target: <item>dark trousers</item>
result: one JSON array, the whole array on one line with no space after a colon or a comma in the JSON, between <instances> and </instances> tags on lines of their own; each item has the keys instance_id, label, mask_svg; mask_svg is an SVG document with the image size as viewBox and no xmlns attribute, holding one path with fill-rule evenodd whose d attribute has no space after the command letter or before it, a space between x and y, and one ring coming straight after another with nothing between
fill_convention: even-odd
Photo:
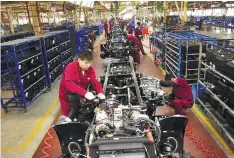
<instances>
[{"instance_id":1,"label":"dark trousers","mask_svg":"<svg viewBox=\"0 0 234 158\"><path fill-rule=\"evenodd\" d=\"M138 38L138 39L140 43L140 50L142 54L146 54L145 53L142 42L140 38Z\"/></svg>"},{"instance_id":2,"label":"dark trousers","mask_svg":"<svg viewBox=\"0 0 234 158\"><path fill-rule=\"evenodd\" d=\"M104 30L105 32L105 36L106 38L108 34L108 30Z\"/></svg>"},{"instance_id":3,"label":"dark trousers","mask_svg":"<svg viewBox=\"0 0 234 158\"><path fill-rule=\"evenodd\" d=\"M74 119L78 113L80 108L80 96L76 94L69 94L68 96L71 107L70 105L70 111L68 116L71 120L75 120Z\"/></svg>"}]
</instances>

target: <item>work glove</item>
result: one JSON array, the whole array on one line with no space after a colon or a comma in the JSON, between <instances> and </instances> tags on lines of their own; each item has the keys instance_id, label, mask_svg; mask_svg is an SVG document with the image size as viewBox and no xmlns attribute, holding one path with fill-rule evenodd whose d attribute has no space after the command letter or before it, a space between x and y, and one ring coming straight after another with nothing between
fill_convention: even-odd
<instances>
[{"instance_id":1,"label":"work glove","mask_svg":"<svg viewBox=\"0 0 234 158\"><path fill-rule=\"evenodd\" d=\"M72 120L68 117L64 115L60 116L58 123L59 121L59 123L68 122L72 122Z\"/></svg>"},{"instance_id":2,"label":"work glove","mask_svg":"<svg viewBox=\"0 0 234 158\"><path fill-rule=\"evenodd\" d=\"M85 98L89 100L93 100L95 97L91 92L87 92L85 95Z\"/></svg>"},{"instance_id":3,"label":"work glove","mask_svg":"<svg viewBox=\"0 0 234 158\"><path fill-rule=\"evenodd\" d=\"M98 96L100 100L104 100L106 98L104 94L100 93L99 92Z\"/></svg>"}]
</instances>

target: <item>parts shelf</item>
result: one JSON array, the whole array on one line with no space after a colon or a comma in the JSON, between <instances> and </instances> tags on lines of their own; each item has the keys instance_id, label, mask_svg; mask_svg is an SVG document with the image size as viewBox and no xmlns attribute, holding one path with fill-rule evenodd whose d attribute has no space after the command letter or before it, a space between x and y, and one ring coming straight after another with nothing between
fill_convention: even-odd
<instances>
[{"instance_id":1,"label":"parts shelf","mask_svg":"<svg viewBox=\"0 0 234 158\"><path fill-rule=\"evenodd\" d=\"M234 52L226 48L207 42L202 42L210 47L205 55L200 50L199 57L199 66L197 88L196 101L206 113L209 117L210 116L218 127L219 132L221 133L228 143L230 147L234 149L234 60ZM200 79L203 72L205 75L205 80Z\"/></svg>"},{"instance_id":2,"label":"parts shelf","mask_svg":"<svg viewBox=\"0 0 234 158\"><path fill-rule=\"evenodd\" d=\"M46 73L48 81L48 88L50 89L52 85L60 76L68 63L73 60L72 56L71 43L69 32L68 30L63 30L61 31L54 31L43 35L30 37L28 38L32 38L36 37L40 39L43 46L44 62L45 60Z\"/></svg>"},{"instance_id":3,"label":"parts shelf","mask_svg":"<svg viewBox=\"0 0 234 158\"><path fill-rule=\"evenodd\" d=\"M46 70L46 74L48 82L48 87L50 90L51 86L51 85L55 80L60 75L62 71L61 60L60 52L58 35L56 34L44 34L39 36L27 37L30 38L35 38L35 37L41 40L43 50L45 66ZM56 73L58 70L59 68L60 74L51 75L52 71L53 73L56 68Z\"/></svg>"},{"instance_id":4,"label":"parts shelf","mask_svg":"<svg viewBox=\"0 0 234 158\"><path fill-rule=\"evenodd\" d=\"M8 108L22 108L26 109L27 106L32 102L41 94L47 90L47 79L45 66L43 58L42 48L41 41L35 37L31 39L20 39L3 43L1 45L1 83L2 97L1 95L2 106L7 112Z\"/></svg>"},{"instance_id":5,"label":"parts shelf","mask_svg":"<svg viewBox=\"0 0 234 158\"><path fill-rule=\"evenodd\" d=\"M82 28L84 29L77 30L75 33L76 45L76 49L77 55L81 54L84 50L88 48L89 44L89 36L88 36L91 30L90 28Z\"/></svg>"},{"instance_id":6,"label":"parts shelf","mask_svg":"<svg viewBox=\"0 0 234 158\"><path fill-rule=\"evenodd\" d=\"M162 36L164 35L156 34L152 36L150 43L150 51L154 54L154 58L155 62L156 63L164 68L165 66L163 60L164 62L165 56L165 38Z\"/></svg>"},{"instance_id":7,"label":"parts shelf","mask_svg":"<svg viewBox=\"0 0 234 158\"><path fill-rule=\"evenodd\" d=\"M199 50L203 51L203 46L199 44L202 41L211 41L215 42L216 38L199 34L192 32L177 32L175 33L167 33L166 36L165 41L166 45L165 54L165 68L166 72L172 73L175 77L182 76L191 84L197 82L198 68L198 64Z\"/></svg>"},{"instance_id":8,"label":"parts shelf","mask_svg":"<svg viewBox=\"0 0 234 158\"><path fill-rule=\"evenodd\" d=\"M35 34L35 32L33 31L29 31L27 32L21 32L13 34L5 35L1 36L1 43L2 43L15 40L18 39L23 39L27 37L34 36Z\"/></svg>"},{"instance_id":9,"label":"parts shelf","mask_svg":"<svg viewBox=\"0 0 234 158\"><path fill-rule=\"evenodd\" d=\"M72 55L71 43L69 31L68 30L64 30L60 31L54 31L49 33L57 36L58 41L58 45L59 51L58 56L52 59L53 61L47 63L50 63L53 68L49 67L48 66L49 71L48 75L50 80L50 85L55 81L58 79L58 78L62 73L65 68L66 65L73 60Z\"/></svg>"}]
</instances>

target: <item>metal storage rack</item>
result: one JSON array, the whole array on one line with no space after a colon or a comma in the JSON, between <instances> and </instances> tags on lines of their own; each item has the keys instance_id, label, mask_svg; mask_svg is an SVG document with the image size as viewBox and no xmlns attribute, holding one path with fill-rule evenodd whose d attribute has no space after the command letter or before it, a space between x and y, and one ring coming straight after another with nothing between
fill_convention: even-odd
<instances>
[{"instance_id":1,"label":"metal storage rack","mask_svg":"<svg viewBox=\"0 0 234 158\"><path fill-rule=\"evenodd\" d=\"M64 70L68 63L71 63L69 62L73 61L71 43L70 35L68 30L65 30L61 31L55 31L50 33L55 34L59 35L58 36L59 48L61 57L61 61L63 69Z\"/></svg>"},{"instance_id":2,"label":"metal storage rack","mask_svg":"<svg viewBox=\"0 0 234 158\"><path fill-rule=\"evenodd\" d=\"M18 39L22 39L28 37L33 36L36 34L32 31L27 31L29 32L21 32L13 34L5 35L1 36L1 43L2 43Z\"/></svg>"},{"instance_id":3,"label":"metal storage rack","mask_svg":"<svg viewBox=\"0 0 234 158\"><path fill-rule=\"evenodd\" d=\"M48 72L49 84L50 88L51 86L60 76L65 68L66 64L73 60L72 55L71 44L70 35L68 30L64 30L60 31L56 31L50 32L50 34L55 35L57 39L58 55L55 57L50 61L48 61Z\"/></svg>"},{"instance_id":4,"label":"metal storage rack","mask_svg":"<svg viewBox=\"0 0 234 158\"><path fill-rule=\"evenodd\" d=\"M88 39L89 41L88 34L90 33L90 29L88 28L84 28L79 30L78 30L75 32L76 48L77 55L81 54L84 50L88 48L89 44Z\"/></svg>"},{"instance_id":5,"label":"metal storage rack","mask_svg":"<svg viewBox=\"0 0 234 158\"><path fill-rule=\"evenodd\" d=\"M163 61L165 57L165 41L164 41L165 39L162 34L156 34L151 38L150 45L150 49L153 54L154 54L154 59L156 63L157 61L157 65L162 66L164 69L164 63Z\"/></svg>"},{"instance_id":6,"label":"metal storage rack","mask_svg":"<svg viewBox=\"0 0 234 158\"><path fill-rule=\"evenodd\" d=\"M153 35L150 41L150 53L151 51L154 55L154 58L155 62L158 66L162 66L162 68L165 68L165 41L166 43L165 39L165 35L170 32L173 31L174 26L169 26L171 27L165 26L159 26L155 27L155 28L157 32L157 33Z\"/></svg>"},{"instance_id":7,"label":"metal storage rack","mask_svg":"<svg viewBox=\"0 0 234 158\"><path fill-rule=\"evenodd\" d=\"M203 55L200 50L199 57L199 62L198 81L197 86L196 101L201 107L208 116L212 118L215 123L218 127L219 132L222 134L230 146L230 147L234 149L234 60L234 51L230 51L230 50L220 46L206 42L211 48L210 52L217 52L217 55L213 53L212 59L213 63L207 58L210 58L208 54L206 54L206 60L201 60ZM228 53L224 56L233 56L230 60L222 55L219 56L218 53ZM202 80L200 74L205 72L205 81ZM214 63L219 63L215 65ZM221 63L225 63L224 65ZM215 50L220 50L218 51Z\"/></svg>"},{"instance_id":8,"label":"metal storage rack","mask_svg":"<svg viewBox=\"0 0 234 158\"><path fill-rule=\"evenodd\" d=\"M3 43L1 45L1 88L2 92L1 98L3 110L4 108L7 113L8 108L24 108L26 111L26 107L31 103L41 94L47 90L47 78L46 73L41 44L41 40L34 38L30 39L20 39Z\"/></svg>"},{"instance_id":9,"label":"metal storage rack","mask_svg":"<svg viewBox=\"0 0 234 158\"><path fill-rule=\"evenodd\" d=\"M65 24L54 27L53 30L54 31L68 30L69 31L71 43L72 55L74 57L77 55L76 50L76 45L75 34L76 30L75 25L68 23L69 24Z\"/></svg>"},{"instance_id":10,"label":"metal storage rack","mask_svg":"<svg viewBox=\"0 0 234 158\"><path fill-rule=\"evenodd\" d=\"M178 32L176 33L167 33L166 36L165 40L166 44L165 55L165 68L166 72L172 73L175 77L184 76L184 77L190 84L193 83L197 82L198 66L198 64L199 50L202 49L202 45L198 45L200 41L211 41L215 42L216 38L199 34L192 32ZM195 45L191 45L191 43L196 43Z\"/></svg>"},{"instance_id":11,"label":"metal storage rack","mask_svg":"<svg viewBox=\"0 0 234 158\"><path fill-rule=\"evenodd\" d=\"M31 38L35 38L35 37L41 40L44 57L45 66L48 85L49 90L50 90L52 83L57 80L62 71L61 59L59 47L59 42L58 35L56 34L45 34L43 35L35 36L31 37L27 37L30 39ZM60 73L57 72L59 71Z\"/></svg>"},{"instance_id":12,"label":"metal storage rack","mask_svg":"<svg viewBox=\"0 0 234 158\"><path fill-rule=\"evenodd\" d=\"M218 39L217 41L218 45L226 48L232 51L234 51L234 39Z\"/></svg>"}]
</instances>

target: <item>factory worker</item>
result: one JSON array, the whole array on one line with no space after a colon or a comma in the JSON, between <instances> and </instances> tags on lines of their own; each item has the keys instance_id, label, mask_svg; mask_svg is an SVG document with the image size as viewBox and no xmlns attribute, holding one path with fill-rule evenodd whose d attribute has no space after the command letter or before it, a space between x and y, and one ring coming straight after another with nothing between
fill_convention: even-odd
<instances>
[{"instance_id":1,"label":"factory worker","mask_svg":"<svg viewBox=\"0 0 234 158\"><path fill-rule=\"evenodd\" d=\"M134 43L135 46L137 46L136 57L136 61L139 65L140 63L140 52L141 46L139 41L136 37L131 34L127 34L126 32L123 32L123 36L126 38L127 42L132 43L130 42Z\"/></svg>"},{"instance_id":2,"label":"factory worker","mask_svg":"<svg viewBox=\"0 0 234 158\"><path fill-rule=\"evenodd\" d=\"M104 27L103 25L105 33L105 37L107 37L108 31L108 25L106 21L104 23Z\"/></svg>"},{"instance_id":3,"label":"factory worker","mask_svg":"<svg viewBox=\"0 0 234 158\"><path fill-rule=\"evenodd\" d=\"M173 87L172 92L171 96L170 94L170 99L168 105L169 106L175 109L176 113L182 115L186 114L183 112L187 109L192 107L193 105L193 97L191 89L188 83L185 79L181 77L175 78L170 74L169 73L166 77L166 81L160 81L160 85L163 87Z\"/></svg>"},{"instance_id":4,"label":"factory worker","mask_svg":"<svg viewBox=\"0 0 234 158\"><path fill-rule=\"evenodd\" d=\"M140 29L140 24L141 26L140 22L137 22L137 25L134 33L136 38L138 39L140 43L141 49L140 49L142 54L145 55L146 55L145 51L144 51L142 42L141 41L142 37L142 33Z\"/></svg>"},{"instance_id":5,"label":"factory worker","mask_svg":"<svg viewBox=\"0 0 234 158\"><path fill-rule=\"evenodd\" d=\"M127 30L128 34L133 34L133 29L131 24L129 23L127 26Z\"/></svg>"},{"instance_id":6,"label":"factory worker","mask_svg":"<svg viewBox=\"0 0 234 158\"><path fill-rule=\"evenodd\" d=\"M70 118L72 120L74 119L75 115L79 109L79 103L74 106L74 105L70 104L71 99L74 100L74 96L76 96L75 99L79 101L79 99L85 98L88 100L93 100L95 97L92 93L87 91L89 84L91 84L98 95L99 99L104 100L105 98L102 87L99 81L97 80L94 68L92 67L91 66L93 58L92 52L90 51L85 51L85 52L81 54L78 58L79 59L68 64L63 73L59 89L59 98L61 106L61 111L63 116Z\"/></svg>"}]
</instances>

